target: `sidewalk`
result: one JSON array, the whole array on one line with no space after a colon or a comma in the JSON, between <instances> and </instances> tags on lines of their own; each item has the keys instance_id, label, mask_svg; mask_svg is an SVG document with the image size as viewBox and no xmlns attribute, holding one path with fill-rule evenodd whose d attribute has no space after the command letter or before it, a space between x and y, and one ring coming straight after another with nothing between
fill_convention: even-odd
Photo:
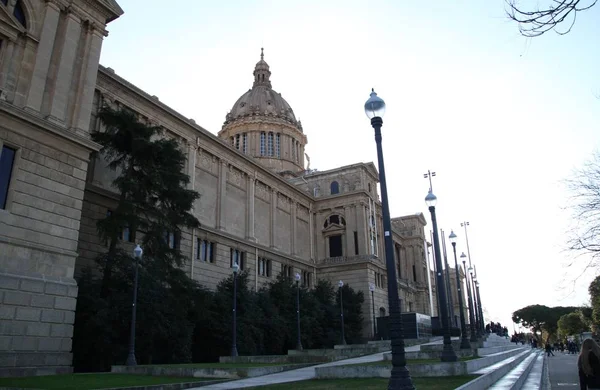
<instances>
[{"instance_id":1,"label":"sidewalk","mask_svg":"<svg viewBox=\"0 0 600 390\"><path fill-rule=\"evenodd\" d=\"M234 389L258 386L299 381L312 379L316 377L315 370L316 367L324 367L371 362L383 360L383 354L388 352L380 352L380 353L326 363L308 367L257 377L238 380L217 384L195 388L191 390L204 390L208 389L221 390ZM420 345L419 345L404 348L406 352L420 351ZM442 340L434 342L429 344L441 343Z\"/></svg>"}]
</instances>

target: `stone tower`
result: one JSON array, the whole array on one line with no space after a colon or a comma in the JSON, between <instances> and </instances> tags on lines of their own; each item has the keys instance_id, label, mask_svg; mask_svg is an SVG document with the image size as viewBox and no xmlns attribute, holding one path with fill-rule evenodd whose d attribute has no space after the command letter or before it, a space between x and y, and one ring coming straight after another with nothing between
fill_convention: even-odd
<instances>
[{"instance_id":1,"label":"stone tower","mask_svg":"<svg viewBox=\"0 0 600 390\"><path fill-rule=\"evenodd\" d=\"M253 87L240 97L227 115L222 130L218 133L219 137L226 140L235 148L241 152L255 158L272 171L288 176L294 176L298 173L304 171L304 150L308 138L304 135L300 121L296 119L293 110L279 92L273 91L270 78L271 74L269 66L264 60L264 54L261 48L261 59L256 65L253 73L254 77Z\"/></svg>"}]
</instances>

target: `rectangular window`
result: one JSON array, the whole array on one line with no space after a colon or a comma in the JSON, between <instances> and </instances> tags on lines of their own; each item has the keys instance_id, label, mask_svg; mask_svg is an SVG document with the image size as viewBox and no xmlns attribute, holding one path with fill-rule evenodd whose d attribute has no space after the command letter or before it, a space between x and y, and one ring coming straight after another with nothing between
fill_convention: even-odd
<instances>
[{"instance_id":1,"label":"rectangular window","mask_svg":"<svg viewBox=\"0 0 600 390\"><path fill-rule=\"evenodd\" d=\"M295 161L296 161L296 152L295 145L296 141L294 139L290 140L292 141L291 149L292 153L292 160Z\"/></svg>"},{"instance_id":2,"label":"rectangular window","mask_svg":"<svg viewBox=\"0 0 600 390\"><path fill-rule=\"evenodd\" d=\"M231 145L232 147L235 146L235 140L233 136L231 138Z\"/></svg>"},{"instance_id":3,"label":"rectangular window","mask_svg":"<svg viewBox=\"0 0 600 390\"><path fill-rule=\"evenodd\" d=\"M280 150L280 133L278 133L276 134L275 143L275 153L276 157L280 158L281 157Z\"/></svg>"},{"instance_id":4,"label":"rectangular window","mask_svg":"<svg viewBox=\"0 0 600 390\"><path fill-rule=\"evenodd\" d=\"M354 241L355 255L357 255L359 254L358 237L358 232L356 231L354 231Z\"/></svg>"},{"instance_id":5,"label":"rectangular window","mask_svg":"<svg viewBox=\"0 0 600 390\"><path fill-rule=\"evenodd\" d=\"M260 156L265 156L266 154L266 134L265 132L261 132L260 135Z\"/></svg>"},{"instance_id":6,"label":"rectangular window","mask_svg":"<svg viewBox=\"0 0 600 390\"><path fill-rule=\"evenodd\" d=\"M416 269L415 265L412 266L413 272L413 278L414 282L417 282L417 278Z\"/></svg>"},{"instance_id":7,"label":"rectangular window","mask_svg":"<svg viewBox=\"0 0 600 390\"><path fill-rule=\"evenodd\" d=\"M239 150L240 148L240 134L237 134L235 137L235 148Z\"/></svg>"},{"instance_id":8,"label":"rectangular window","mask_svg":"<svg viewBox=\"0 0 600 390\"><path fill-rule=\"evenodd\" d=\"M134 242L134 233L133 235L129 227L125 226L120 232L119 235L119 239L123 240L121 241Z\"/></svg>"},{"instance_id":9,"label":"rectangular window","mask_svg":"<svg viewBox=\"0 0 600 390\"><path fill-rule=\"evenodd\" d=\"M214 246L215 244L206 240L202 240L199 238L197 238L196 259L206 262L214 263Z\"/></svg>"},{"instance_id":10,"label":"rectangular window","mask_svg":"<svg viewBox=\"0 0 600 390\"><path fill-rule=\"evenodd\" d=\"M236 263L238 264L240 270L243 270L244 268L245 252L235 249L230 249L230 268L233 268L233 264Z\"/></svg>"},{"instance_id":11,"label":"rectangular window","mask_svg":"<svg viewBox=\"0 0 600 390\"><path fill-rule=\"evenodd\" d=\"M274 150L273 146L274 142L273 136L274 136L272 132L269 132L268 135L268 156L271 157L274 155Z\"/></svg>"},{"instance_id":12,"label":"rectangular window","mask_svg":"<svg viewBox=\"0 0 600 390\"><path fill-rule=\"evenodd\" d=\"M8 196L8 192L12 174L16 150L7 146L3 146L1 151L0 158L0 208L5 210Z\"/></svg>"},{"instance_id":13,"label":"rectangular window","mask_svg":"<svg viewBox=\"0 0 600 390\"><path fill-rule=\"evenodd\" d=\"M265 276L266 273L265 268L265 259L261 258L260 257L258 263L259 267L258 274L262 276Z\"/></svg>"},{"instance_id":14,"label":"rectangular window","mask_svg":"<svg viewBox=\"0 0 600 390\"><path fill-rule=\"evenodd\" d=\"M179 249L179 243L180 239L178 234L174 232L172 232L166 231L164 237L166 242L169 248L174 249Z\"/></svg>"},{"instance_id":15,"label":"rectangular window","mask_svg":"<svg viewBox=\"0 0 600 390\"><path fill-rule=\"evenodd\" d=\"M243 133L242 148L243 148L242 151L244 154L247 154L247 149L248 145L247 138L247 133Z\"/></svg>"}]
</instances>

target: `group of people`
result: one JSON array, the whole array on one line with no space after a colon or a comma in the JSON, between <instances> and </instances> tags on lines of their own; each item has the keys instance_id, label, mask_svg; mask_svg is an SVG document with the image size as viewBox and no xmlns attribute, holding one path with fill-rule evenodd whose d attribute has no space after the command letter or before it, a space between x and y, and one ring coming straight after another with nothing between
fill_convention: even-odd
<instances>
[{"instance_id":1,"label":"group of people","mask_svg":"<svg viewBox=\"0 0 600 390\"><path fill-rule=\"evenodd\" d=\"M554 356L554 351L560 351L564 353L566 349L568 354L577 354L580 350L580 346L578 341L575 339L573 340L567 340L553 343L555 344L546 343L545 350L548 356ZM536 348L533 346L532 344L532 348Z\"/></svg>"},{"instance_id":2,"label":"group of people","mask_svg":"<svg viewBox=\"0 0 600 390\"><path fill-rule=\"evenodd\" d=\"M486 333L494 333L502 337L508 337L508 331L507 327L503 327L498 321L498 323L490 322L490 323L485 325Z\"/></svg>"}]
</instances>

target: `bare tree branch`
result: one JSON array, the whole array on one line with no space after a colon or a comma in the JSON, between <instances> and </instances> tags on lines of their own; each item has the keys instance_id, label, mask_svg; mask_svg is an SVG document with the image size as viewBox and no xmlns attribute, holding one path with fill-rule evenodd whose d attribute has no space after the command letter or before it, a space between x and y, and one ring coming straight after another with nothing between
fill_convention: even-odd
<instances>
[{"instance_id":1,"label":"bare tree branch","mask_svg":"<svg viewBox=\"0 0 600 390\"><path fill-rule=\"evenodd\" d=\"M540 36L550 30L553 30L560 35L564 35L570 32L576 20L577 12L588 10L595 5L598 0L589 0L585 1L579 0L552 0L546 8L542 9L538 8L534 11L527 11L518 5L518 0L504 0L507 5L506 12L509 18L518 23L520 32L523 36L530 37ZM567 23L567 29L561 31L557 30L557 26L563 23Z\"/></svg>"}]
</instances>

